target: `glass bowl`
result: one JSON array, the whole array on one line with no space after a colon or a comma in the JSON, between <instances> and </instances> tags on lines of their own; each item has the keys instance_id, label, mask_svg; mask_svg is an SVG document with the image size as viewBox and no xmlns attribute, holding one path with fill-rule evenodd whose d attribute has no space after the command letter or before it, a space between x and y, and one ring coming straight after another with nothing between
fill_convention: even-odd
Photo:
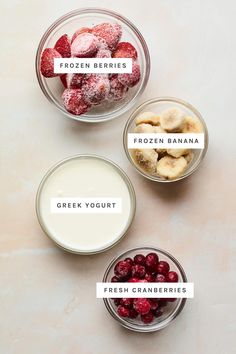
<instances>
[{"instance_id":1,"label":"glass bowl","mask_svg":"<svg viewBox=\"0 0 236 354\"><path fill-rule=\"evenodd\" d=\"M140 105L131 115L126 124L123 135L123 143L126 154L129 160L139 173L145 177L151 180L165 183L178 181L187 177L197 170L202 161L206 154L208 147L208 132L207 127L200 113L190 104L182 100L176 98L168 97L161 97L149 100ZM205 145L204 143L204 149L194 149L193 157L191 161L188 165L186 170L185 170L184 174L175 179L165 179L157 175L150 174L144 170L141 166L137 164L133 155L134 149L128 149L128 134L134 132L135 124L135 120L137 116L144 112L152 112L158 115L163 111L169 108L179 107L183 112L187 115L197 119L201 122L203 129Z\"/></svg>"},{"instance_id":2,"label":"glass bowl","mask_svg":"<svg viewBox=\"0 0 236 354\"><path fill-rule=\"evenodd\" d=\"M99 8L87 8L76 10L66 14L57 20L47 29L40 42L37 50L36 59L36 72L39 84L44 94L50 102L56 106L60 111L68 117L79 121L88 122L100 122L110 120L126 112L135 104L147 85L150 71L150 57L147 45L143 37L139 31L130 21L119 14L112 11ZM117 22L122 26L123 34L120 40L131 42L136 48L138 53L138 57L141 73L141 78L139 83L134 87L129 90L127 95L124 100L102 104L94 107L88 113L78 116L69 113L64 107L62 103L61 96L64 89L59 77L48 79L42 76L39 69L41 54L46 47L54 47L56 41L65 33L71 36L79 27L90 27L103 22Z\"/></svg>"},{"instance_id":3,"label":"glass bowl","mask_svg":"<svg viewBox=\"0 0 236 354\"><path fill-rule=\"evenodd\" d=\"M183 309L186 302L186 298L179 298L172 302L168 302L168 304L163 311L163 315L157 318L150 324L145 324L139 319L133 319L121 317L117 314L117 308L114 303L112 299L108 298L103 298L104 302L107 309L111 316L123 326L128 329L138 332L153 332L162 329L171 323L180 313ZM111 279L114 275L114 268L117 263L122 260L128 257L132 258L137 254L143 254L144 256L151 252L155 252L159 256L159 260L166 261L170 264L170 269L178 274L179 278L179 282L187 282L187 278L184 270L180 264L172 255L167 252L157 248L151 247L138 247L126 251L121 254L112 260L108 266L106 270L103 278L103 282L111 282Z\"/></svg>"}]
</instances>

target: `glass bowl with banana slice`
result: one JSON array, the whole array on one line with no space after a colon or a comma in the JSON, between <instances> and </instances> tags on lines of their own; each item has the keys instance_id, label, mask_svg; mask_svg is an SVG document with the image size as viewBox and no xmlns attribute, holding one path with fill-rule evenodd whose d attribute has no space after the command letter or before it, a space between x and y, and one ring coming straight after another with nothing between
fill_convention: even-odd
<instances>
[{"instance_id":1,"label":"glass bowl with banana slice","mask_svg":"<svg viewBox=\"0 0 236 354\"><path fill-rule=\"evenodd\" d=\"M126 124L123 136L124 149L129 160L139 173L145 177L154 181L161 182L172 182L180 180L190 175L197 170L207 151L208 145L208 132L207 127L200 113L190 104L180 99L169 97L162 97L149 100L140 105L131 115Z\"/></svg>"}]
</instances>

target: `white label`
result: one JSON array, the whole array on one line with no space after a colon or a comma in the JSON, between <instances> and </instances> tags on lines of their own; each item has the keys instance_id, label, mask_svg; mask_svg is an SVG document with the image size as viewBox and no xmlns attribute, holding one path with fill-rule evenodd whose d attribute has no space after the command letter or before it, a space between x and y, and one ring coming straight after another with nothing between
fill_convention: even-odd
<instances>
[{"instance_id":1,"label":"white label","mask_svg":"<svg viewBox=\"0 0 236 354\"><path fill-rule=\"evenodd\" d=\"M73 58L54 58L54 73L59 73L63 74L68 73L88 73L106 74L104 73L110 74L115 73L113 74L124 73L132 73L132 58L77 58Z\"/></svg>"},{"instance_id":2,"label":"white label","mask_svg":"<svg viewBox=\"0 0 236 354\"><path fill-rule=\"evenodd\" d=\"M59 197L57 198L51 198L50 205L51 213L56 214L117 214L122 212L122 198L100 198L96 197L96 198L91 197L87 198L65 198Z\"/></svg>"},{"instance_id":3,"label":"white label","mask_svg":"<svg viewBox=\"0 0 236 354\"><path fill-rule=\"evenodd\" d=\"M102 282L96 284L96 297L99 298L155 298L194 298L194 283L100 283Z\"/></svg>"},{"instance_id":4,"label":"white label","mask_svg":"<svg viewBox=\"0 0 236 354\"><path fill-rule=\"evenodd\" d=\"M131 149L140 148L140 149L144 148L148 148L152 149L154 148L177 149L204 149L204 133L162 133L128 133L128 148Z\"/></svg>"}]
</instances>

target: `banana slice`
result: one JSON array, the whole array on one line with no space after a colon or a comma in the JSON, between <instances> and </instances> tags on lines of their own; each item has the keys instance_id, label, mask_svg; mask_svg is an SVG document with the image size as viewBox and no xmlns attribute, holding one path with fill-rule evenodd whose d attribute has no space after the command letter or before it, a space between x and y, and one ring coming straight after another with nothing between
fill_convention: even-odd
<instances>
[{"instance_id":1,"label":"banana slice","mask_svg":"<svg viewBox=\"0 0 236 354\"><path fill-rule=\"evenodd\" d=\"M192 151L188 151L190 152L186 155L184 157L186 160L188 164L193 160L194 155Z\"/></svg>"},{"instance_id":2,"label":"banana slice","mask_svg":"<svg viewBox=\"0 0 236 354\"><path fill-rule=\"evenodd\" d=\"M189 116L186 116L184 122L182 130L183 133L199 133L203 132L203 128L202 124L198 118Z\"/></svg>"},{"instance_id":3,"label":"banana slice","mask_svg":"<svg viewBox=\"0 0 236 354\"><path fill-rule=\"evenodd\" d=\"M143 123L138 125L137 125L134 130L135 133L153 133L155 132L155 128L157 128L149 124L145 124Z\"/></svg>"},{"instance_id":4,"label":"banana slice","mask_svg":"<svg viewBox=\"0 0 236 354\"><path fill-rule=\"evenodd\" d=\"M181 157L179 156L187 155L189 151L188 149L167 149L167 153L172 156L176 158Z\"/></svg>"},{"instance_id":5,"label":"banana slice","mask_svg":"<svg viewBox=\"0 0 236 354\"><path fill-rule=\"evenodd\" d=\"M173 180L177 178L183 174L187 166L187 162L185 158L183 157L175 158L170 156L166 156L162 158L157 162L156 172L160 175L160 176L170 180Z\"/></svg>"},{"instance_id":6,"label":"banana slice","mask_svg":"<svg viewBox=\"0 0 236 354\"><path fill-rule=\"evenodd\" d=\"M179 131L182 129L184 121L185 116L183 112L178 108L171 108L162 112L160 117L160 121L161 127L165 130L169 132L174 132Z\"/></svg>"},{"instance_id":7,"label":"banana slice","mask_svg":"<svg viewBox=\"0 0 236 354\"><path fill-rule=\"evenodd\" d=\"M158 156L158 155L155 150L151 149L139 149L135 150L135 158L138 164L149 173L154 174L156 171L156 167Z\"/></svg>"},{"instance_id":8,"label":"banana slice","mask_svg":"<svg viewBox=\"0 0 236 354\"><path fill-rule=\"evenodd\" d=\"M160 116L157 116L155 113L151 112L144 112L140 114L135 120L136 125L142 124L142 123L154 125L155 126L160 125Z\"/></svg>"}]
</instances>

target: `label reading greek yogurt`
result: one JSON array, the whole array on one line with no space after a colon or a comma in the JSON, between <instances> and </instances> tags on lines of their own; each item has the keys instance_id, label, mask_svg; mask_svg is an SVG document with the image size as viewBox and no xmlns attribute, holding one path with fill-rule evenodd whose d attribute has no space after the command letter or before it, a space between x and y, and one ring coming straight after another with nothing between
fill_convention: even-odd
<instances>
[{"instance_id":1,"label":"label reading greek yogurt","mask_svg":"<svg viewBox=\"0 0 236 354\"><path fill-rule=\"evenodd\" d=\"M51 198L50 205L50 209L52 214L118 214L122 212L122 198L102 198L94 197L96 198L91 197L85 198L67 198L58 197L54 198Z\"/></svg>"}]
</instances>

